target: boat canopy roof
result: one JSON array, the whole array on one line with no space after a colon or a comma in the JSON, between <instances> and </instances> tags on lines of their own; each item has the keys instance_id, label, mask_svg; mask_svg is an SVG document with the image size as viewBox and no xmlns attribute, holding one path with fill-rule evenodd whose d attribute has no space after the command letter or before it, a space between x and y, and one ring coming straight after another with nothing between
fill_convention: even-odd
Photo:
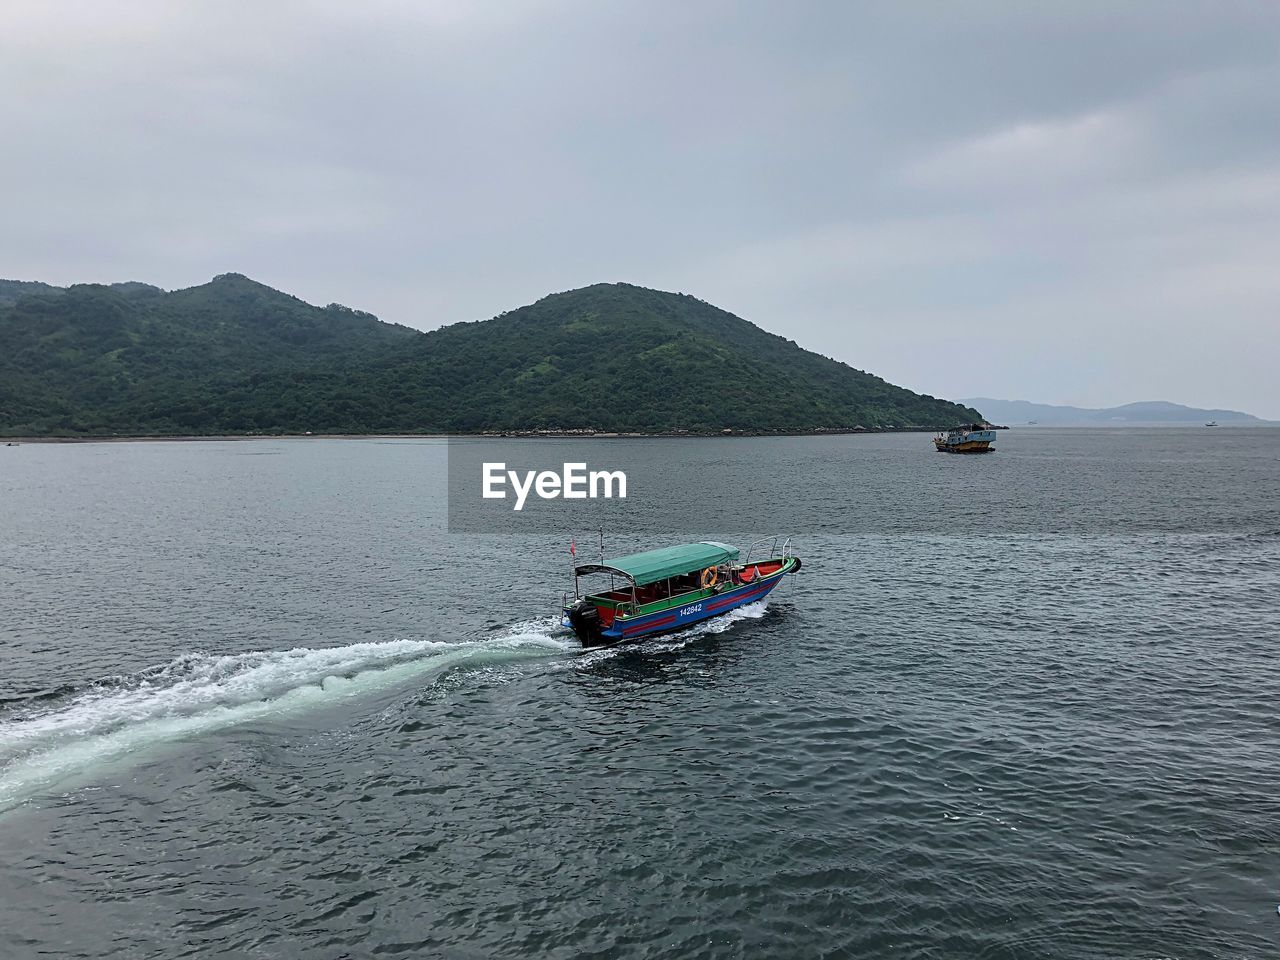
<instances>
[{"instance_id":1,"label":"boat canopy roof","mask_svg":"<svg viewBox=\"0 0 1280 960\"><path fill-rule=\"evenodd\" d=\"M740 552L735 548L719 542L705 541L662 548L617 558L607 563L582 564L575 568L575 575L581 576L596 573L608 573L628 578L638 587L724 563L736 562Z\"/></svg>"}]
</instances>

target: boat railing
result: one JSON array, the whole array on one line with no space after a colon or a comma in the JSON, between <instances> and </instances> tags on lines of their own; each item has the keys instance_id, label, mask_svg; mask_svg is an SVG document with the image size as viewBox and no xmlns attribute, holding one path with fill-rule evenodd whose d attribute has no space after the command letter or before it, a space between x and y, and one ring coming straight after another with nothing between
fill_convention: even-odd
<instances>
[{"instance_id":1,"label":"boat railing","mask_svg":"<svg viewBox=\"0 0 1280 960\"><path fill-rule=\"evenodd\" d=\"M749 565L752 554L759 545L766 543L770 543L769 558L778 557L778 547L779 535L770 537L765 537L755 541L750 546L743 561L744 568ZM783 542L781 557L785 559L792 555L792 536L787 536Z\"/></svg>"},{"instance_id":2,"label":"boat railing","mask_svg":"<svg viewBox=\"0 0 1280 960\"><path fill-rule=\"evenodd\" d=\"M617 603L615 610L619 615L628 616L633 616L638 614L640 605L634 601L625 601ZM570 605L570 594L566 591L562 591L561 610L567 609ZM575 593L574 600L580 599Z\"/></svg>"}]
</instances>

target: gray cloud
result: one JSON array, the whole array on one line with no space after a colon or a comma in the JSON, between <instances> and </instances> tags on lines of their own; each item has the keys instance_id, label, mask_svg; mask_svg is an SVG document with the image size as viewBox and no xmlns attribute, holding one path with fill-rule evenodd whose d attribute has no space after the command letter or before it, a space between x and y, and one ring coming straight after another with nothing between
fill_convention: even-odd
<instances>
[{"instance_id":1,"label":"gray cloud","mask_svg":"<svg viewBox=\"0 0 1280 960\"><path fill-rule=\"evenodd\" d=\"M1270 4L752 4L300 2L267 4L51 3L19 0L0 11L0 180L5 186L0 275L60 282L138 278L175 288L235 269L319 303L338 300L420 328L491 315L551 291L614 279L695 293L812 348L937 396L998 395L1094 406L1155 397L1280 417L1280 381L1269 368L1280 351L1280 127L1280 8Z\"/></svg>"}]
</instances>

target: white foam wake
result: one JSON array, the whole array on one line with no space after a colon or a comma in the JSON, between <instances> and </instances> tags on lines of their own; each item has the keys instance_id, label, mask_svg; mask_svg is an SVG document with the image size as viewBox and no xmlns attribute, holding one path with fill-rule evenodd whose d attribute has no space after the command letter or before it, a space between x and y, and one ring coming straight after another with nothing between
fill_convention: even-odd
<instances>
[{"instance_id":1,"label":"white foam wake","mask_svg":"<svg viewBox=\"0 0 1280 960\"><path fill-rule=\"evenodd\" d=\"M548 626L541 622L514 626L507 634L479 641L452 643L416 640L363 643L334 648L252 652L227 656L187 655L144 675L93 688L48 711L0 721L0 811L71 780L84 780L100 765L145 753L146 748L273 718L291 716L459 666L481 666L561 653L577 645L550 635Z\"/></svg>"}]
</instances>

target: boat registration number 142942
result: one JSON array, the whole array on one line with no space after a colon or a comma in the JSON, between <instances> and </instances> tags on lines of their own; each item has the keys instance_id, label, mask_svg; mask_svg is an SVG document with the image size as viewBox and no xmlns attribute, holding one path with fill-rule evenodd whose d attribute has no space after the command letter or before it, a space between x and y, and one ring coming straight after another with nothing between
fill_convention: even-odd
<instances>
[{"instance_id":1,"label":"boat registration number 142942","mask_svg":"<svg viewBox=\"0 0 1280 960\"><path fill-rule=\"evenodd\" d=\"M696 604L679 609L679 616L686 616L702 611L702 603L698 603Z\"/></svg>"}]
</instances>

